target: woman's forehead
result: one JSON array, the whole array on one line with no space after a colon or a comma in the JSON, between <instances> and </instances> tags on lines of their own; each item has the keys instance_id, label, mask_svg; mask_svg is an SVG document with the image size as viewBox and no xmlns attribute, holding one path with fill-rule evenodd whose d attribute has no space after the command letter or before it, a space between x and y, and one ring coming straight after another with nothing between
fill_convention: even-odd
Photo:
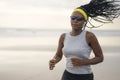
<instances>
[{"instance_id":1,"label":"woman's forehead","mask_svg":"<svg viewBox=\"0 0 120 80\"><path fill-rule=\"evenodd\" d=\"M74 12L73 11L72 16L79 16L83 17L81 13L79 12Z\"/></svg>"}]
</instances>

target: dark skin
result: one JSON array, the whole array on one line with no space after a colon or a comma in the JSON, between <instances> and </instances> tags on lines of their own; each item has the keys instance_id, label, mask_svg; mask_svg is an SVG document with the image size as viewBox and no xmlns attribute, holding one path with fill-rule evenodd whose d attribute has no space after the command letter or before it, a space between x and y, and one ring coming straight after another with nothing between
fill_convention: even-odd
<instances>
[{"instance_id":1,"label":"dark skin","mask_svg":"<svg viewBox=\"0 0 120 80\"><path fill-rule=\"evenodd\" d=\"M96 37L93 33L87 31L86 38L86 40L88 44L92 49L95 56L94 57L90 59L86 59L82 60L77 58L72 58L71 61L74 67L75 66L81 66L88 65L92 65L102 62L103 60L104 59L102 50L100 45ZM60 37L58 45L57 51L54 57L49 62L49 66L50 70L54 70L52 69L54 68L56 63L57 63L61 60L63 55L62 50L62 49L64 46L63 41L64 43L65 34L63 33ZM75 20L71 20L72 31L70 32L71 36L75 36L80 34L82 31L82 29L85 22L86 24L86 21L85 20L79 21L78 22L75 18ZM72 16L79 16L84 17L78 12L74 12L73 11Z\"/></svg>"}]
</instances>

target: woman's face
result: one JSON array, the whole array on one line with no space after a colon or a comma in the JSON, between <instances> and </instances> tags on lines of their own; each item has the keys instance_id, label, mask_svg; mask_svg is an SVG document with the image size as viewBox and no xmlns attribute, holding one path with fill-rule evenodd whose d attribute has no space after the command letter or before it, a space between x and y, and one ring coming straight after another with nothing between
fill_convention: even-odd
<instances>
[{"instance_id":1,"label":"woman's face","mask_svg":"<svg viewBox=\"0 0 120 80\"><path fill-rule=\"evenodd\" d=\"M77 12L73 12L71 16L71 23L72 29L77 30L81 30L83 27L84 21L85 23L84 17L80 14L82 13Z\"/></svg>"}]
</instances>

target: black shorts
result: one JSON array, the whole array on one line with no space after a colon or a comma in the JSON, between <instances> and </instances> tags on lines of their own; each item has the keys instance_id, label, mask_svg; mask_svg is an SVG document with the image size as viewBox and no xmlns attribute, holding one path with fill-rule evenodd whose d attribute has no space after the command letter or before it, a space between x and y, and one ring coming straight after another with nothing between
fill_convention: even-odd
<instances>
[{"instance_id":1,"label":"black shorts","mask_svg":"<svg viewBox=\"0 0 120 80\"><path fill-rule=\"evenodd\" d=\"M94 76L93 73L89 74L75 74L69 73L69 72L65 70L64 72L61 80L94 80Z\"/></svg>"}]
</instances>

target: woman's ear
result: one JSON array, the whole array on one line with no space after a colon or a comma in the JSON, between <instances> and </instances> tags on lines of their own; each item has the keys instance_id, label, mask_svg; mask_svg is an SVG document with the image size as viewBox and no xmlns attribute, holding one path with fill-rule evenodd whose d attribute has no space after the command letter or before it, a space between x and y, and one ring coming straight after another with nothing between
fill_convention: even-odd
<instances>
[{"instance_id":1,"label":"woman's ear","mask_svg":"<svg viewBox=\"0 0 120 80\"><path fill-rule=\"evenodd\" d=\"M83 26L85 26L87 22L85 21L83 24Z\"/></svg>"}]
</instances>

